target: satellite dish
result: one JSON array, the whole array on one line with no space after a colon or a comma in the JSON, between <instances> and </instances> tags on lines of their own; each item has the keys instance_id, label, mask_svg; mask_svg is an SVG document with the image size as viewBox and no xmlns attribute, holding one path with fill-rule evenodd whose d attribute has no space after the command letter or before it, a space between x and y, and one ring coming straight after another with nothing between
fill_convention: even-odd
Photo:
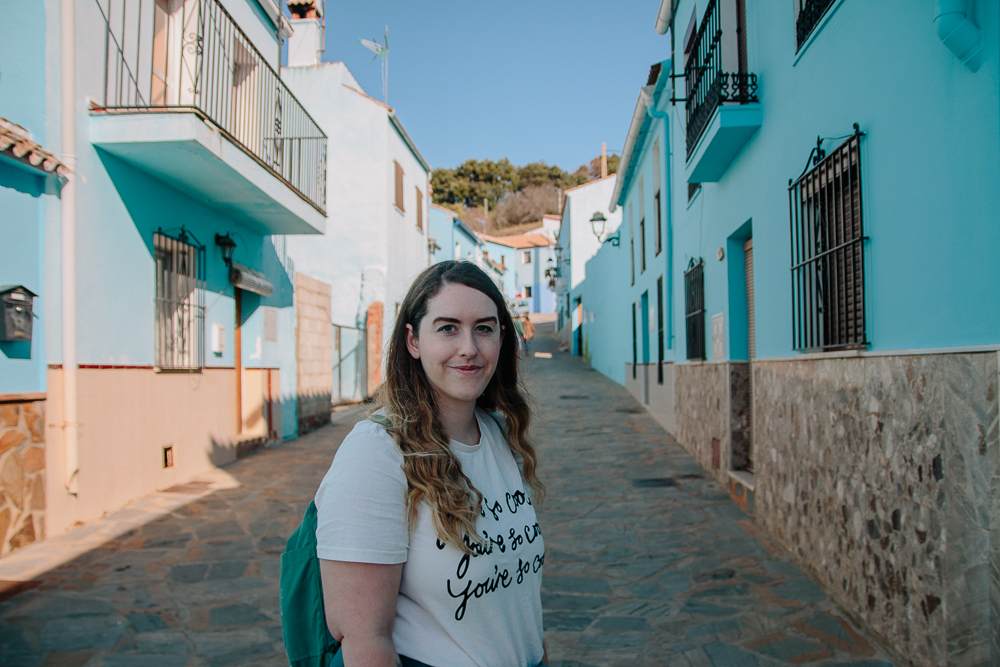
<instances>
[{"instance_id":1,"label":"satellite dish","mask_svg":"<svg viewBox=\"0 0 1000 667\"><path fill-rule=\"evenodd\" d=\"M380 58L382 59L382 70L383 96L385 104L388 104L387 98L388 94L388 54L389 50L388 43L388 28L386 25L385 30L384 45L374 41L363 39L358 40L363 46L371 51L375 54L372 62Z\"/></svg>"}]
</instances>

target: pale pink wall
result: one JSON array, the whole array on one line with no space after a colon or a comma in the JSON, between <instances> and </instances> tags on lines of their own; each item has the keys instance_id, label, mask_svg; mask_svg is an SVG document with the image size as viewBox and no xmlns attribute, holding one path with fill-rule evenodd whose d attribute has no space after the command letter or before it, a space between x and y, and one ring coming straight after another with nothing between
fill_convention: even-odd
<instances>
[{"instance_id":1,"label":"pale pink wall","mask_svg":"<svg viewBox=\"0 0 1000 667\"><path fill-rule=\"evenodd\" d=\"M200 373L157 373L150 369L79 369L79 493L75 499L64 490L62 431L62 369L48 370L48 397L46 421L46 488L48 536L58 535L78 522L87 522L155 490L164 489L214 466L232 461L235 455L235 370L206 368ZM262 396L260 372L244 371L244 412L260 417ZM173 445L174 468L163 468L162 446Z\"/></svg>"}]
</instances>

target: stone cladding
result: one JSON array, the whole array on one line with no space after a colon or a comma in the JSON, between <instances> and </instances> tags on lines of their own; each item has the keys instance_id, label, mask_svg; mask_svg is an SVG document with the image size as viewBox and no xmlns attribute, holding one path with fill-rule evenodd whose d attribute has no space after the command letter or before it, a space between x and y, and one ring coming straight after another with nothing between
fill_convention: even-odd
<instances>
[{"instance_id":1,"label":"stone cladding","mask_svg":"<svg viewBox=\"0 0 1000 667\"><path fill-rule=\"evenodd\" d=\"M45 539L45 487L44 400L0 403L0 557L36 541Z\"/></svg>"},{"instance_id":2,"label":"stone cladding","mask_svg":"<svg viewBox=\"0 0 1000 667\"><path fill-rule=\"evenodd\" d=\"M917 665L1000 665L998 614L1000 575L996 523L1000 520L998 447L997 352L984 353L757 361L754 365L757 459L756 473L757 521L784 545L833 597Z\"/></svg>"}]
</instances>

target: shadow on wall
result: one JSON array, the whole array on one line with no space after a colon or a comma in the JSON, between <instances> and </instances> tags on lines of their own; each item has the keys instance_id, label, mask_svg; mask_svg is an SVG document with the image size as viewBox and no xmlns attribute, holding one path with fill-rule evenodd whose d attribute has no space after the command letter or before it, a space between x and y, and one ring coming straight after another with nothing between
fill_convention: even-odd
<instances>
[{"instance_id":1,"label":"shadow on wall","mask_svg":"<svg viewBox=\"0 0 1000 667\"><path fill-rule=\"evenodd\" d=\"M0 343L0 350L7 358L25 360L30 359L31 355L31 341L6 341Z\"/></svg>"},{"instance_id":2,"label":"shadow on wall","mask_svg":"<svg viewBox=\"0 0 1000 667\"><path fill-rule=\"evenodd\" d=\"M171 235L177 235L183 223L184 230L205 247L205 287L207 291L233 296L227 269L214 243L214 234L229 230L238 243L233 259L259 269L274 283L274 293L268 297L261 297L250 292L244 292L242 307L243 322L249 319L259 306L281 308L293 306L294 288L269 239L250 230L231 218L208 207L98 148L97 153L120 197L150 257L154 257L153 234L159 230Z\"/></svg>"}]
</instances>

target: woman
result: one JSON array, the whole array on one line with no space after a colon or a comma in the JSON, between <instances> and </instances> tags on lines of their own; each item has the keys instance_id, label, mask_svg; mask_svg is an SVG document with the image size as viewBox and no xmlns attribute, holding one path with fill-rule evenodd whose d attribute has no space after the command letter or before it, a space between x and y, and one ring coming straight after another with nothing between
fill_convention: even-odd
<instances>
[{"instance_id":1,"label":"woman","mask_svg":"<svg viewBox=\"0 0 1000 667\"><path fill-rule=\"evenodd\" d=\"M504 299L492 280L473 263L448 261L430 267L417 278L401 305L390 343L385 381L377 394L379 409L346 437L315 497L318 512L317 543L328 624L347 666L429 665L433 667L532 667L545 662L540 594L544 548L533 505L544 491L536 475L536 453L527 435L531 411L518 378L518 344Z\"/></svg>"}]
</instances>

